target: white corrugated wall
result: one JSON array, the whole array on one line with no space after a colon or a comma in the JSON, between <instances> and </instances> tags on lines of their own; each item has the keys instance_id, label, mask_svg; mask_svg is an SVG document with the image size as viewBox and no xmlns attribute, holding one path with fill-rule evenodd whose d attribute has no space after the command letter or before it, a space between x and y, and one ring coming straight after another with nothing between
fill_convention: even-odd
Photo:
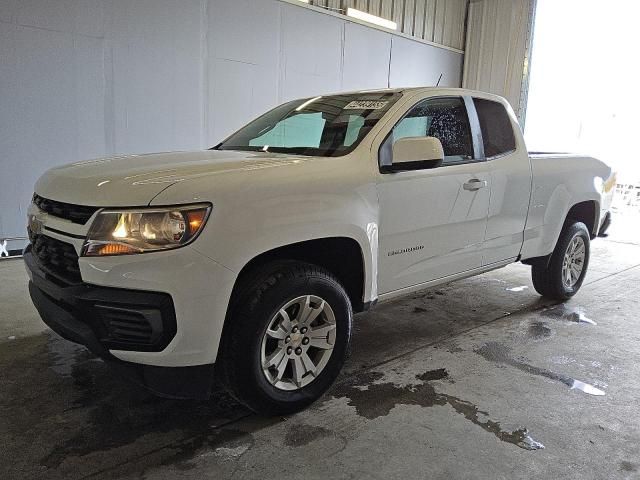
<instances>
[{"instance_id":1,"label":"white corrugated wall","mask_svg":"<svg viewBox=\"0 0 640 480\"><path fill-rule=\"evenodd\" d=\"M523 125L526 115L526 99L530 50L531 45L533 20L535 15L535 0L475 0L470 3L469 7L463 78L463 87L490 92L503 96L511 103Z\"/></svg>"},{"instance_id":2,"label":"white corrugated wall","mask_svg":"<svg viewBox=\"0 0 640 480\"><path fill-rule=\"evenodd\" d=\"M310 4L343 13L350 7L396 22L398 26L398 31L428 41L460 50L464 49L464 27L468 0L310 0Z\"/></svg>"}]
</instances>

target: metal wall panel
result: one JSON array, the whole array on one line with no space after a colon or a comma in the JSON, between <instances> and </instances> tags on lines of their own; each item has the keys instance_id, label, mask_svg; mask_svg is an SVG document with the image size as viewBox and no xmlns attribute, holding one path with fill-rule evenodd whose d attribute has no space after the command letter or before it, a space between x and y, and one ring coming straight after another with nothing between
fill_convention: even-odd
<instances>
[{"instance_id":1,"label":"metal wall panel","mask_svg":"<svg viewBox=\"0 0 640 480\"><path fill-rule=\"evenodd\" d=\"M511 103L522 124L524 124L526 109L526 87L528 79L527 67L532 35L531 28L535 12L535 0L474 0L469 7L469 18L467 27L463 87L486 91L503 96Z\"/></svg>"},{"instance_id":2,"label":"metal wall panel","mask_svg":"<svg viewBox=\"0 0 640 480\"><path fill-rule=\"evenodd\" d=\"M464 48L464 37L466 14L469 0L310 0L310 4L344 13L351 7L398 23L398 31L431 42L461 50Z\"/></svg>"},{"instance_id":3,"label":"metal wall panel","mask_svg":"<svg viewBox=\"0 0 640 480\"><path fill-rule=\"evenodd\" d=\"M346 21L345 26L343 72L341 90L371 89L387 87L389 82L389 59L391 52L392 35L388 33Z\"/></svg>"},{"instance_id":4,"label":"metal wall panel","mask_svg":"<svg viewBox=\"0 0 640 480\"><path fill-rule=\"evenodd\" d=\"M445 13L447 6L446 0L437 0L435 6L436 6L434 14L434 27L433 40L435 43L444 44L445 20Z\"/></svg>"},{"instance_id":5,"label":"metal wall panel","mask_svg":"<svg viewBox=\"0 0 640 480\"><path fill-rule=\"evenodd\" d=\"M326 93L339 91L341 86L343 37L344 24L337 18L325 15L320 15L308 9L299 8L283 4L282 15L281 40L281 72L280 99L284 101Z\"/></svg>"},{"instance_id":6,"label":"metal wall panel","mask_svg":"<svg viewBox=\"0 0 640 480\"><path fill-rule=\"evenodd\" d=\"M207 69L206 87L207 93L205 126L207 139L223 139L251 118L256 116L278 104L281 66L281 10L280 3L262 0L217 0L208 2L207 9L208 16L206 36L207 41L206 56L203 63Z\"/></svg>"},{"instance_id":7,"label":"metal wall panel","mask_svg":"<svg viewBox=\"0 0 640 480\"><path fill-rule=\"evenodd\" d=\"M382 18L391 19L393 16L393 3L389 1L385 0L381 0L380 12L379 14Z\"/></svg>"},{"instance_id":8,"label":"metal wall panel","mask_svg":"<svg viewBox=\"0 0 640 480\"><path fill-rule=\"evenodd\" d=\"M375 15L381 16L381 9L383 1L381 0L370 0L369 3L369 12Z\"/></svg>"},{"instance_id":9,"label":"metal wall panel","mask_svg":"<svg viewBox=\"0 0 640 480\"><path fill-rule=\"evenodd\" d=\"M403 26L401 27L401 31L409 35L414 35L415 4L417 0L404 0L404 7Z\"/></svg>"},{"instance_id":10,"label":"metal wall panel","mask_svg":"<svg viewBox=\"0 0 640 480\"><path fill-rule=\"evenodd\" d=\"M425 5L425 12L424 29L423 38L428 39L434 39L435 23L435 17L437 0L426 0Z\"/></svg>"},{"instance_id":11,"label":"metal wall panel","mask_svg":"<svg viewBox=\"0 0 640 480\"><path fill-rule=\"evenodd\" d=\"M419 0L415 2L415 9L413 31L413 35L419 38L424 38L425 34L425 30L424 28L426 12L425 13L426 5L426 1L419 1Z\"/></svg>"},{"instance_id":12,"label":"metal wall panel","mask_svg":"<svg viewBox=\"0 0 640 480\"><path fill-rule=\"evenodd\" d=\"M392 40L392 52L390 68L390 87L434 86L442 74L441 86L459 87L461 80L461 72L463 59L461 54L443 49L437 48L406 38L394 36Z\"/></svg>"}]
</instances>

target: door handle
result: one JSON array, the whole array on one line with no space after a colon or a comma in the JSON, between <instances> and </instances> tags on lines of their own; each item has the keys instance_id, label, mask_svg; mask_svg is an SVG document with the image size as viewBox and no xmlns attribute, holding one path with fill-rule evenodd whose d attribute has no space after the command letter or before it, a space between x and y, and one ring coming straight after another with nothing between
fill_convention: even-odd
<instances>
[{"instance_id":1,"label":"door handle","mask_svg":"<svg viewBox=\"0 0 640 480\"><path fill-rule=\"evenodd\" d=\"M488 186L488 182L486 180L482 180L474 178L463 184L463 186L464 190L471 191L475 191L479 190Z\"/></svg>"}]
</instances>

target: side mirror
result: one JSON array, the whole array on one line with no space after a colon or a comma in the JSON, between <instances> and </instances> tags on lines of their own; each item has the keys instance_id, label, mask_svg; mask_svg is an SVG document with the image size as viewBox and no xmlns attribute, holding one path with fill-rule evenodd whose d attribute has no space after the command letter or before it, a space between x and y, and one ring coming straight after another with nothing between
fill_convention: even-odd
<instances>
[{"instance_id":1,"label":"side mirror","mask_svg":"<svg viewBox=\"0 0 640 480\"><path fill-rule=\"evenodd\" d=\"M395 142L393 146L392 164L383 166L381 172L386 173L436 168L441 166L444 160L444 151L440 140L434 137L405 137Z\"/></svg>"}]
</instances>

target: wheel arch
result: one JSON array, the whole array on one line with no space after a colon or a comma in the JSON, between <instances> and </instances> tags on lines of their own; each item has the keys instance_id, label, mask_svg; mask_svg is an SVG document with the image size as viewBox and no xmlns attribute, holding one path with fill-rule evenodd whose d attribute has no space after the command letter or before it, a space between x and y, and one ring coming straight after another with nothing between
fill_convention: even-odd
<instances>
[{"instance_id":1,"label":"wheel arch","mask_svg":"<svg viewBox=\"0 0 640 480\"><path fill-rule=\"evenodd\" d=\"M556 247L561 234L564 229L572 220L581 222L585 224L592 240L597 237L599 225L599 202L595 200L588 200L576 203L569 208L560 227L555 239L551 253L542 256L525 259L522 263L529 265L539 265L548 266L552 255Z\"/></svg>"},{"instance_id":2,"label":"wheel arch","mask_svg":"<svg viewBox=\"0 0 640 480\"><path fill-rule=\"evenodd\" d=\"M566 215L564 225L571 220L580 221L586 225L592 240L597 236L599 224L599 203L595 200L588 200L574 204L569 210Z\"/></svg>"},{"instance_id":3,"label":"wheel arch","mask_svg":"<svg viewBox=\"0 0 640 480\"><path fill-rule=\"evenodd\" d=\"M344 287L350 299L354 312L359 312L367 309L369 305L364 301L366 280L365 259L364 252L359 242L350 237L328 237L297 242L273 248L256 255L247 262L238 274L233 290L232 297L237 294L238 288L252 273L268 263L279 261L290 260L304 262L320 266L334 275Z\"/></svg>"}]
</instances>

